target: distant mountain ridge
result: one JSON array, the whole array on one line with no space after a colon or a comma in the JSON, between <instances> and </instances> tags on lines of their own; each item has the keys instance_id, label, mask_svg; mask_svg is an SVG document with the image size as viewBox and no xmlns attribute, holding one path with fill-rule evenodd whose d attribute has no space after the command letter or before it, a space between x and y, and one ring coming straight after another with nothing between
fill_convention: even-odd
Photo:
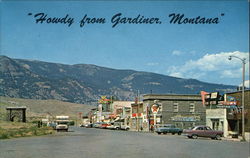
<instances>
[{"instance_id":1,"label":"distant mountain ridge","mask_svg":"<svg viewBox=\"0 0 250 158\"><path fill-rule=\"evenodd\" d=\"M212 92L216 91L225 92L229 92L237 88L235 86L216 84L207 83L192 79L183 79L154 73L130 70L120 70L102 67L94 65L84 64L69 65L39 61L32 60L14 59L4 56L0 56L0 96L6 96L19 98L36 99L54 99L77 103L91 103L95 102L103 95L110 96L114 96L118 99L125 100L133 100L139 90L141 94L155 93L160 94L168 93L185 94L197 94L202 90Z\"/></svg>"}]
</instances>

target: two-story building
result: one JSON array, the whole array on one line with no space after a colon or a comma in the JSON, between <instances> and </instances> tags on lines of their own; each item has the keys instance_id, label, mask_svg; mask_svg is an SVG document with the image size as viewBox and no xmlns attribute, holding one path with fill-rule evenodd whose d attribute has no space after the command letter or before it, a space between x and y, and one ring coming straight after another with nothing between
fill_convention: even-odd
<instances>
[{"instance_id":1,"label":"two-story building","mask_svg":"<svg viewBox=\"0 0 250 158\"><path fill-rule=\"evenodd\" d=\"M176 94L175 94L149 94L143 96L143 104L144 104L148 107L149 111L149 128L153 130L154 126L154 125L165 124L173 124L180 128L187 129L192 127L196 125L205 125L206 121L205 110L206 110L204 105L203 107L201 96L199 95ZM153 112L155 108L153 106L160 108L156 111L158 112Z\"/></svg>"},{"instance_id":2,"label":"two-story building","mask_svg":"<svg viewBox=\"0 0 250 158\"><path fill-rule=\"evenodd\" d=\"M130 130L133 131L149 131L148 116L148 110L146 105L141 102L136 101L136 102L131 104L131 109Z\"/></svg>"}]
</instances>

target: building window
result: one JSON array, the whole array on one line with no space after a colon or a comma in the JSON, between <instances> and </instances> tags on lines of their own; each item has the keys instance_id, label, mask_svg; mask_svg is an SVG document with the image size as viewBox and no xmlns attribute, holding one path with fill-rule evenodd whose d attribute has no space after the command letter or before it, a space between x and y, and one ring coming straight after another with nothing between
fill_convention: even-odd
<instances>
[{"instance_id":1,"label":"building window","mask_svg":"<svg viewBox=\"0 0 250 158\"><path fill-rule=\"evenodd\" d=\"M178 103L174 103L173 107L173 111L176 112L178 112Z\"/></svg>"},{"instance_id":2,"label":"building window","mask_svg":"<svg viewBox=\"0 0 250 158\"><path fill-rule=\"evenodd\" d=\"M192 114L193 113L195 112L195 107L194 103L190 103L189 110Z\"/></svg>"}]
</instances>

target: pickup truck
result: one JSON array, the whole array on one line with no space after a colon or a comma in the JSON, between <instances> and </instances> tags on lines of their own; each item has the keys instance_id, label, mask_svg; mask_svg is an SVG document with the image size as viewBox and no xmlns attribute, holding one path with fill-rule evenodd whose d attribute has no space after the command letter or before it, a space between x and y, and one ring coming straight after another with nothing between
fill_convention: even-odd
<instances>
[{"instance_id":1,"label":"pickup truck","mask_svg":"<svg viewBox=\"0 0 250 158\"><path fill-rule=\"evenodd\" d=\"M171 124L168 124L164 125L159 126L161 127L156 128L155 132L159 134L163 133L164 134L170 133L175 134L177 133L178 135L182 135L180 134L184 131L182 130L184 129L176 128L176 126Z\"/></svg>"},{"instance_id":2,"label":"pickup truck","mask_svg":"<svg viewBox=\"0 0 250 158\"><path fill-rule=\"evenodd\" d=\"M56 120L57 118L56 122L57 124L55 129L58 131L68 131L69 125L68 127L69 121L69 116L56 116Z\"/></svg>"}]
</instances>

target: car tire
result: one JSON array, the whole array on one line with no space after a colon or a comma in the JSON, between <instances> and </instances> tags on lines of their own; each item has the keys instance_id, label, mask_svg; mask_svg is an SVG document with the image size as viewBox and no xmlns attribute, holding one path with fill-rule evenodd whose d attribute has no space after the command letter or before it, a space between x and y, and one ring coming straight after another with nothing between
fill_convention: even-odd
<instances>
[{"instance_id":1,"label":"car tire","mask_svg":"<svg viewBox=\"0 0 250 158\"><path fill-rule=\"evenodd\" d=\"M159 136L161 133L161 132L157 132Z\"/></svg>"},{"instance_id":2,"label":"car tire","mask_svg":"<svg viewBox=\"0 0 250 158\"><path fill-rule=\"evenodd\" d=\"M191 136L193 139L197 139L199 137L197 135L193 135Z\"/></svg>"},{"instance_id":3,"label":"car tire","mask_svg":"<svg viewBox=\"0 0 250 158\"><path fill-rule=\"evenodd\" d=\"M221 136L220 135L216 135L215 138L217 140L221 140Z\"/></svg>"},{"instance_id":4,"label":"car tire","mask_svg":"<svg viewBox=\"0 0 250 158\"><path fill-rule=\"evenodd\" d=\"M116 130L119 130L118 126L117 128L116 126Z\"/></svg>"},{"instance_id":5,"label":"car tire","mask_svg":"<svg viewBox=\"0 0 250 158\"><path fill-rule=\"evenodd\" d=\"M178 135L181 135L181 132L178 132Z\"/></svg>"},{"instance_id":6,"label":"car tire","mask_svg":"<svg viewBox=\"0 0 250 158\"><path fill-rule=\"evenodd\" d=\"M186 136L191 139L193 137L191 136Z\"/></svg>"},{"instance_id":7,"label":"car tire","mask_svg":"<svg viewBox=\"0 0 250 158\"><path fill-rule=\"evenodd\" d=\"M172 133L172 135L175 135L175 133Z\"/></svg>"}]
</instances>

